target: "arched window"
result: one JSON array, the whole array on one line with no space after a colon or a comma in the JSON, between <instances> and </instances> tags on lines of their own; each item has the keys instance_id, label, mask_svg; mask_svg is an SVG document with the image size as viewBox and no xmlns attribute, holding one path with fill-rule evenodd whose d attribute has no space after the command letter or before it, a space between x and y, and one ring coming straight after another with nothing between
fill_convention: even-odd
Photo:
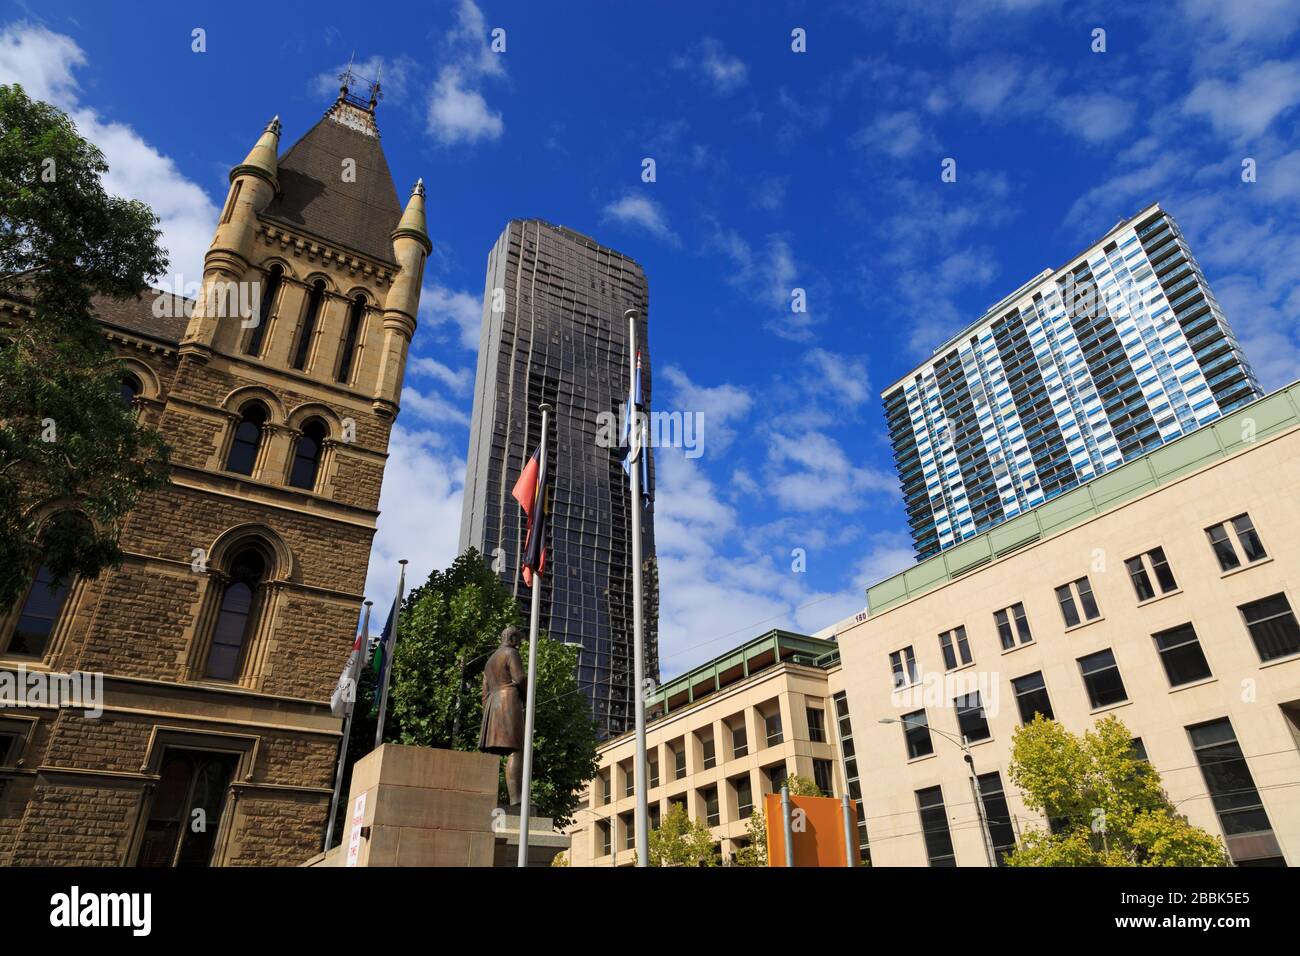
<instances>
[{"instance_id":1,"label":"arched window","mask_svg":"<svg viewBox=\"0 0 1300 956\"><path fill-rule=\"evenodd\" d=\"M318 418L312 418L305 423L296 444L289 482L292 486L311 490L315 487L321 452L324 441L328 433L324 422Z\"/></svg>"},{"instance_id":2,"label":"arched window","mask_svg":"<svg viewBox=\"0 0 1300 956\"><path fill-rule=\"evenodd\" d=\"M120 380L120 393L123 404L128 408L132 408L135 400L143 390L140 380L133 374L128 372L123 374Z\"/></svg>"},{"instance_id":3,"label":"arched window","mask_svg":"<svg viewBox=\"0 0 1300 956\"><path fill-rule=\"evenodd\" d=\"M261 441L264 426L268 417L265 407L257 402L251 402L242 407L240 420L236 428L226 463L226 470L246 475L252 475Z\"/></svg>"},{"instance_id":4,"label":"arched window","mask_svg":"<svg viewBox=\"0 0 1300 956\"><path fill-rule=\"evenodd\" d=\"M38 569L23 602L15 628L8 644L7 653L11 655L39 658L43 656L60 617L70 589L71 580L57 582L47 565L42 564Z\"/></svg>"},{"instance_id":5,"label":"arched window","mask_svg":"<svg viewBox=\"0 0 1300 956\"><path fill-rule=\"evenodd\" d=\"M295 351L293 362L293 368L301 370L305 367L316 325L324 305L326 288L324 280L318 280L312 284L301 329Z\"/></svg>"},{"instance_id":6,"label":"arched window","mask_svg":"<svg viewBox=\"0 0 1300 956\"><path fill-rule=\"evenodd\" d=\"M276 296L282 283L284 271L280 265L274 264L268 272L263 287L263 293L260 303L257 325L253 327L248 337L245 348L246 355L260 356L266 332L271 320Z\"/></svg>"},{"instance_id":7,"label":"arched window","mask_svg":"<svg viewBox=\"0 0 1300 956\"><path fill-rule=\"evenodd\" d=\"M343 383L349 382L357 344L364 319L367 299L364 294L358 294L350 309L343 344L337 377L337 381Z\"/></svg>"},{"instance_id":8,"label":"arched window","mask_svg":"<svg viewBox=\"0 0 1300 956\"><path fill-rule=\"evenodd\" d=\"M239 673L245 644L256 625L255 610L257 592L266 571L266 561L255 547L247 547L237 553L232 561L230 577L222 596L205 667L205 677L218 680L235 680Z\"/></svg>"}]
</instances>

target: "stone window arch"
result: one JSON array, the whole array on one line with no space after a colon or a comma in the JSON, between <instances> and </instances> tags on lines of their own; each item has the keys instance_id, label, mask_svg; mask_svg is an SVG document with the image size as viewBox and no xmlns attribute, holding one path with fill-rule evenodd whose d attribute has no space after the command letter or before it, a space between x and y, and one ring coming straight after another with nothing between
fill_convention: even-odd
<instances>
[{"instance_id":1,"label":"stone window arch","mask_svg":"<svg viewBox=\"0 0 1300 956\"><path fill-rule=\"evenodd\" d=\"M225 471L250 476L254 475L259 458L265 444L268 425L271 419L270 411L262 401L254 399L241 404L225 458Z\"/></svg>"},{"instance_id":2,"label":"stone window arch","mask_svg":"<svg viewBox=\"0 0 1300 956\"><path fill-rule=\"evenodd\" d=\"M27 586L22 595L0 618L0 656L44 660L50 657L71 617L70 610L76 606L80 579L71 572L60 573L42 558L29 575ZM55 511L44 520L40 536L42 543L51 535L78 536L89 530L89 518L77 511Z\"/></svg>"},{"instance_id":3,"label":"stone window arch","mask_svg":"<svg viewBox=\"0 0 1300 956\"><path fill-rule=\"evenodd\" d=\"M291 486L309 490L316 488L321 471L320 467L329 433L329 428L323 419L317 416L313 416L305 421L295 442L293 458L290 464L289 482Z\"/></svg>"}]
</instances>

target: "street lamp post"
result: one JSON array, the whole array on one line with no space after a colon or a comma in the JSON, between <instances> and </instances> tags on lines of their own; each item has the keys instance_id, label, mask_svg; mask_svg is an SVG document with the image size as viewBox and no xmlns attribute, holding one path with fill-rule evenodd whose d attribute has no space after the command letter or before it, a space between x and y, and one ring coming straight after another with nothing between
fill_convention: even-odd
<instances>
[{"instance_id":1,"label":"street lamp post","mask_svg":"<svg viewBox=\"0 0 1300 956\"><path fill-rule=\"evenodd\" d=\"M964 739L933 727L927 727L928 731L935 733L955 743L961 750L969 771L982 838L988 862L991 867L997 867L990 834L985 816L982 798L982 792L969 746ZM897 723L908 727L907 721L897 718L881 718L878 722L882 724Z\"/></svg>"}]
</instances>

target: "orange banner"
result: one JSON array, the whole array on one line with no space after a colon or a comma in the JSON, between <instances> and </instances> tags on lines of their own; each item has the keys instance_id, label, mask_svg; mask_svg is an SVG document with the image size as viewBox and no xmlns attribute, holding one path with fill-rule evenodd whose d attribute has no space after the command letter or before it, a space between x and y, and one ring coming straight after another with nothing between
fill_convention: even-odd
<instances>
[{"instance_id":1,"label":"orange banner","mask_svg":"<svg viewBox=\"0 0 1300 956\"><path fill-rule=\"evenodd\" d=\"M843 807L841 798L797 796L790 796L791 818L795 867L846 867L845 830ZM784 830L780 792L764 795L768 851L768 867L786 867ZM850 801L852 819L856 824L856 804Z\"/></svg>"}]
</instances>

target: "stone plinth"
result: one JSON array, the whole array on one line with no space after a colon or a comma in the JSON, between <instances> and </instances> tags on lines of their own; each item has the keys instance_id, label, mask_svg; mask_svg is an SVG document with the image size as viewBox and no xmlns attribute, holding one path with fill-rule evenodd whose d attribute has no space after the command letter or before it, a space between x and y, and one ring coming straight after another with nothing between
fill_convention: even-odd
<instances>
[{"instance_id":1,"label":"stone plinth","mask_svg":"<svg viewBox=\"0 0 1300 956\"><path fill-rule=\"evenodd\" d=\"M528 848L528 867L549 867L555 856L569 849L570 839L568 835L556 832L551 818L530 817ZM497 867L516 867L518 859L520 820L518 809L506 810L495 832L495 856L493 865Z\"/></svg>"},{"instance_id":2,"label":"stone plinth","mask_svg":"<svg viewBox=\"0 0 1300 956\"><path fill-rule=\"evenodd\" d=\"M309 861L308 865L363 866L493 866L494 853L493 813L497 805L499 758L488 754L386 744L355 763L340 846L326 857Z\"/></svg>"}]
</instances>

